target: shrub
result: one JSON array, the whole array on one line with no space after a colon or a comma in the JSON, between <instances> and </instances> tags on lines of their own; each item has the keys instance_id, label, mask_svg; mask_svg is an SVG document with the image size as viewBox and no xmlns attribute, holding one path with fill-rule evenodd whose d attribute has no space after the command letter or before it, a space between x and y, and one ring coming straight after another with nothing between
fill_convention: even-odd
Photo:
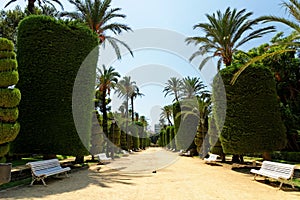
<instances>
[{"instance_id":1,"label":"shrub","mask_svg":"<svg viewBox=\"0 0 300 200\"><path fill-rule=\"evenodd\" d=\"M286 143L286 130L281 118L276 92L275 81L269 69L261 66L256 66L248 67L240 76L233 86L230 82L233 75L239 68L235 66L231 66L220 71L221 77L222 77L226 92L227 105L226 112L226 117L223 129L221 131L220 139L224 152L234 154L257 153L269 152L283 148ZM213 92L218 89L220 82L214 81L213 86ZM218 105L217 100L212 105Z\"/></svg>"},{"instance_id":2,"label":"shrub","mask_svg":"<svg viewBox=\"0 0 300 200\"><path fill-rule=\"evenodd\" d=\"M15 59L15 54L13 51L14 47L13 42L9 40L4 38L0 38L0 158L1 162L5 162L5 156L9 150L9 143L15 139L18 134L20 129L20 125L17 121L18 115L18 110L17 106L19 105L21 98L21 94L18 88L9 88L14 86L18 82L19 76L17 69L17 62Z\"/></svg>"},{"instance_id":3,"label":"shrub","mask_svg":"<svg viewBox=\"0 0 300 200\"><path fill-rule=\"evenodd\" d=\"M90 139L92 123L92 112L94 109L93 101L96 65L98 56L98 36L88 28L74 23L66 23L47 16L30 16L23 19L20 23L18 29L17 57L20 80L17 86L22 92L22 100L19 107L21 128L20 133L13 146L15 152L20 153L57 154L66 155L81 156L89 154L86 148L90 146ZM85 59L92 53L97 56L90 59ZM75 90L79 84L81 90Z\"/></svg>"}]
</instances>

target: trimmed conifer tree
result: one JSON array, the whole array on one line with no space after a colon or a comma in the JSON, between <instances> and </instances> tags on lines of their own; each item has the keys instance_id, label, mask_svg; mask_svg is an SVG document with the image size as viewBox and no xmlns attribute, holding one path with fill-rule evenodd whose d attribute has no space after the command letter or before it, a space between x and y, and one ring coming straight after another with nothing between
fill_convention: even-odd
<instances>
[{"instance_id":1,"label":"trimmed conifer tree","mask_svg":"<svg viewBox=\"0 0 300 200\"><path fill-rule=\"evenodd\" d=\"M9 152L9 144L16 138L18 134L20 129L20 125L17 121L19 113L18 107L17 107L21 99L21 95L20 90L13 87L17 83L19 79L19 75L17 70L18 64L17 66L16 55L14 52L14 46L13 42L5 38L0 38L0 163L6 161L5 155Z\"/></svg>"},{"instance_id":2,"label":"trimmed conifer tree","mask_svg":"<svg viewBox=\"0 0 300 200\"><path fill-rule=\"evenodd\" d=\"M221 79L215 79L213 85L213 93L219 89L220 85L224 83L226 94L227 105L226 110L226 116L223 128L220 135L220 139L224 152L227 153L240 155L248 153L260 153L269 152L282 149L286 144L286 130L282 121L276 92L275 81L269 69L262 66L252 66L247 68L240 76L236 82L232 86L231 81L234 73L238 70L238 66L231 66L220 71ZM213 105L217 105L216 109L222 108L222 106L218 106L218 101L214 101ZM218 99L216 92L214 100ZM216 118L216 123L218 123L219 118ZM215 117L219 117L217 114Z\"/></svg>"},{"instance_id":3,"label":"trimmed conifer tree","mask_svg":"<svg viewBox=\"0 0 300 200\"><path fill-rule=\"evenodd\" d=\"M96 75L97 56L93 57L89 57L91 54L98 55L98 36L89 29L75 22L69 22L69 23L46 16L29 16L20 22L18 29L17 57L19 65L19 71L21 79L17 85L24 93L19 107L21 128L19 136L15 142L14 151L18 153L54 154L69 155L77 156L79 163L83 156L89 154L90 139L92 123L92 113L94 109L94 90Z\"/></svg>"}]
</instances>

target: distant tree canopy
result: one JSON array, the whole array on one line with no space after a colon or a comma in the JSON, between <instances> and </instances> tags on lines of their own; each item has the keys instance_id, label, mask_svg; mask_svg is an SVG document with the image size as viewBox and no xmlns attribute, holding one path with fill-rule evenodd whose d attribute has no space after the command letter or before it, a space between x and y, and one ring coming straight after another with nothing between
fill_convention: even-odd
<instances>
[{"instance_id":1,"label":"distant tree canopy","mask_svg":"<svg viewBox=\"0 0 300 200\"><path fill-rule=\"evenodd\" d=\"M282 121L276 92L275 81L270 70L262 66L253 66L249 67L242 73L233 86L230 82L234 73L238 70L238 66L231 66L220 71L221 79L217 78L214 80L213 87L213 100L219 99L215 96L219 94L215 92L224 82L227 104L225 121L222 131L221 129L220 139L224 152L233 154L258 153L268 152L284 148L286 144L286 130ZM216 115L216 121L218 124L218 115ZM218 104L218 100L212 103L214 104ZM221 107L216 106L219 110Z\"/></svg>"},{"instance_id":2,"label":"distant tree canopy","mask_svg":"<svg viewBox=\"0 0 300 200\"><path fill-rule=\"evenodd\" d=\"M17 139L14 146L14 152L27 153L56 154L81 156L89 154L86 148L89 142L92 125L92 117L95 77L97 58L89 59L87 64L85 64L85 59L89 54L98 44L98 40L97 35L87 28L76 24L65 23L46 16L30 16L21 21L19 26L17 50L19 66L19 71L21 79L17 86L20 90L25 91L20 106L20 122L23 126ZM81 85L82 91L76 97L81 101L75 102L73 97L75 83ZM83 123L79 126L75 125L73 116L74 106L78 110L75 114ZM79 72L86 75L78 80L77 74ZM84 139L79 137L79 132L85 134ZM84 68L84 73L81 72L82 68Z\"/></svg>"}]
</instances>

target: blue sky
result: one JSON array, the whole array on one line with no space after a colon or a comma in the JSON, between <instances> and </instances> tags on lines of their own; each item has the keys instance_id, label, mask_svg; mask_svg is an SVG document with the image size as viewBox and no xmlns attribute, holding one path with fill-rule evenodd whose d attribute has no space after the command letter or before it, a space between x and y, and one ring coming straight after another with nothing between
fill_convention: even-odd
<instances>
[{"instance_id":1,"label":"blue sky","mask_svg":"<svg viewBox=\"0 0 300 200\"><path fill-rule=\"evenodd\" d=\"M288 17L284 9L280 6L281 0L190 0L113 0L112 7L119 7L123 9L120 11L128 17L120 22L127 24L134 30L142 30L148 28L170 31L174 32L174 37L180 36L185 37L200 35L199 30L193 30L193 26L198 23L206 21L205 14L211 14L219 10L223 11L228 7L240 9L246 8L247 11L253 12L253 18L264 15L274 15ZM122 61L111 61L109 64L113 65L122 75L137 75L137 82L142 81L140 86L141 92L146 95L142 98L136 100L136 111L147 117L152 127L158 121L158 117L160 113L160 107L172 103L172 98L164 98L162 91L164 86L163 83L168 81L168 77L175 75L172 72L179 74L179 77L193 76L200 77L208 85L215 72L215 66L212 62L210 68L200 72L197 68L199 60L197 60L193 63L189 63L186 57L164 49L156 48L144 48L147 47L140 44L134 50L134 58L124 54ZM242 50L247 50L269 41L275 34L272 33L260 39L251 41L246 45L242 46ZM169 48L175 48L182 49L184 44L183 41L169 40L174 43ZM163 44L167 41L156 37L160 36L147 35L143 40L156 40ZM278 23L274 23L279 31L289 33L291 29ZM65 10L70 11L74 9L66 0L62 0ZM8 9L14 8L18 4L24 6L28 1L19 0L18 3L11 4ZM134 33L127 42L131 46L135 46ZM2 9L8 0L1 0L0 7ZM141 68L145 71L143 75L137 73ZM117 102L113 103L113 109L117 111ZM153 81L147 79L146 77L153 77ZM143 82L146 78L149 82ZM159 81L156 78L161 77ZM149 71L143 69L151 69Z\"/></svg>"}]
</instances>

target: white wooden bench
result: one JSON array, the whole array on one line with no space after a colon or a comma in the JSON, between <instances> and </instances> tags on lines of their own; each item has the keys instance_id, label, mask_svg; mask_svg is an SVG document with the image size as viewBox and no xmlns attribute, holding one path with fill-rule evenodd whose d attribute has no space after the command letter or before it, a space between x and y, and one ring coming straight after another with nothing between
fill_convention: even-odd
<instances>
[{"instance_id":1,"label":"white wooden bench","mask_svg":"<svg viewBox=\"0 0 300 200\"><path fill-rule=\"evenodd\" d=\"M46 184L44 180L44 179L50 176L65 173L68 177L67 172L71 170L69 167L62 168L58 160L59 159L51 159L49 160L37 161L33 162L29 162L25 165L28 165L31 169L32 177L32 181L30 185L34 185L33 184L36 180L39 181L41 180L46 187Z\"/></svg>"},{"instance_id":2,"label":"white wooden bench","mask_svg":"<svg viewBox=\"0 0 300 200\"><path fill-rule=\"evenodd\" d=\"M261 168L259 170L251 169L250 172L255 174L254 179L255 181L256 179L257 174L266 178L270 178L278 180L280 183L279 189L281 188L283 183L291 184L294 189L294 185L292 181L293 176L295 167L295 165L279 163L275 162L267 161L263 161Z\"/></svg>"},{"instance_id":3,"label":"white wooden bench","mask_svg":"<svg viewBox=\"0 0 300 200\"><path fill-rule=\"evenodd\" d=\"M208 158L204 158L205 163L215 163L216 162L218 157L220 156L215 154L210 154Z\"/></svg>"},{"instance_id":4,"label":"white wooden bench","mask_svg":"<svg viewBox=\"0 0 300 200\"><path fill-rule=\"evenodd\" d=\"M109 156L108 158L105 153L99 153L101 154L96 154L95 156L99 161L100 162L106 162L112 160Z\"/></svg>"},{"instance_id":5,"label":"white wooden bench","mask_svg":"<svg viewBox=\"0 0 300 200\"><path fill-rule=\"evenodd\" d=\"M125 158L126 157L129 156L129 152L125 151L127 150L122 150L121 152Z\"/></svg>"}]
</instances>

